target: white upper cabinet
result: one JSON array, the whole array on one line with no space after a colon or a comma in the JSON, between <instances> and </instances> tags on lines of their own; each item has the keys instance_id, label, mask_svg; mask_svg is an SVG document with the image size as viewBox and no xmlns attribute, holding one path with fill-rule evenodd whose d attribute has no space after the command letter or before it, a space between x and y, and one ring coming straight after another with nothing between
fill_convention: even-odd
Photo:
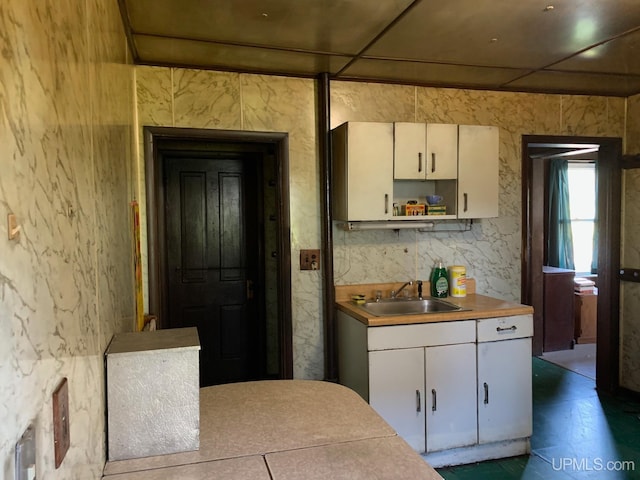
<instances>
[{"instance_id":1,"label":"white upper cabinet","mask_svg":"<svg viewBox=\"0 0 640 480\"><path fill-rule=\"evenodd\" d=\"M459 125L458 167L458 218L489 218L498 216L499 172L499 136L498 127L490 126L479 126Z\"/></svg>"},{"instance_id":2,"label":"white upper cabinet","mask_svg":"<svg viewBox=\"0 0 640 480\"><path fill-rule=\"evenodd\" d=\"M393 215L393 124L373 122L348 122L332 130L333 173L333 212L335 220L352 221L391 220Z\"/></svg>"},{"instance_id":3,"label":"white upper cabinet","mask_svg":"<svg viewBox=\"0 0 640 480\"><path fill-rule=\"evenodd\" d=\"M428 180L451 179L457 178L458 164L457 156L458 142L458 129L456 124L432 124L396 122L394 126L394 179L399 180Z\"/></svg>"},{"instance_id":4,"label":"white upper cabinet","mask_svg":"<svg viewBox=\"0 0 640 480\"><path fill-rule=\"evenodd\" d=\"M422 123L414 123L396 122L394 125L394 178L400 180L425 180L426 168L426 125Z\"/></svg>"},{"instance_id":5,"label":"white upper cabinet","mask_svg":"<svg viewBox=\"0 0 640 480\"><path fill-rule=\"evenodd\" d=\"M499 140L497 127L444 124L361 122L347 122L332 130L333 216L335 220L348 222L396 220L410 225L413 221L428 218L434 220L488 218L498 216L499 174ZM440 205L444 211L426 206L426 195L436 194L442 197ZM424 209L425 214L406 214L406 205L413 201Z\"/></svg>"},{"instance_id":6,"label":"white upper cabinet","mask_svg":"<svg viewBox=\"0 0 640 480\"><path fill-rule=\"evenodd\" d=\"M427 138L427 146L426 150L427 162L427 169L426 176L427 180L456 179L458 176L458 126L454 124L427 124L426 128Z\"/></svg>"}]
</instances>

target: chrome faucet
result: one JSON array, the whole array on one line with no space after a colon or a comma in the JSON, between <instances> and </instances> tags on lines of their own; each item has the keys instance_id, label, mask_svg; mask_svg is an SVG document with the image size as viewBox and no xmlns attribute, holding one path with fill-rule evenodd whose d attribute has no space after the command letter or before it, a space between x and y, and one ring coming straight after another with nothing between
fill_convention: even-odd
<instances>
[{"instance_id":1,"label":"chrome faucet","mask_svg":"<svg viewBox=\"0 0 640 480\"><path fill-rule=\"evenodd\" d=\"M397 291L393 290L391 292L391 298L397 298L398 295L405 287L413 285L413 281L408 281L410 282L405 282Z\"/></svg>"}]
</instances>

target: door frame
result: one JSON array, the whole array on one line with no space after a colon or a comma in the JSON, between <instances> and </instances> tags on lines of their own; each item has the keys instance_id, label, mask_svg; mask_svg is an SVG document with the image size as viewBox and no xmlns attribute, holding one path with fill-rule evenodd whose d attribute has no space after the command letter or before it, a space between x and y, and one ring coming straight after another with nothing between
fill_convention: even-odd
<instances>
[{"instance_id":1,"label":"door frame","mask_svg":"<svg viewBox=\"0 0 640 480\"><path fill-rule=\"evenodd\" d=\"M196 142L250 144L270 145L274 147L277 173L276 185L277 193L277 222L278 236L277 247L278 283L278 322L280 353L280 378L287 379L293 378L291 283L291 269L288 138L287 133L165 127L143 126L145 170L147 239L149 312L157 316L158 328L166 327L163 316L165 309L165 267L164 216L158 214L164 207L163 171L158 150L158 141L163 140L192 141Z\"/></svg>"},{"instance_id":2,"label":"door frame","mask_svg":"<svg viewBox=\"0 0 640 480\"><path fill-rule=\"evenodd\" d=\"M597 207L599 227L598 260L597 344L596 365L596 387L601 391L614 392L619 388L620 320L619 310L620 300L620 288L618 273L620 267L621 233L621 175L622 139L615 137L588 137L568 136L522 135L522 252L521 303L534 306L534 330L533 355L542 354L543 302L542 287L543 283L542 272L544 248L541 238L544 231L544 219L532 209L534 198L541 198L539 179L534 179L532 164L534 160L529 157L528 150L530 144L599 144L598 159L596 163L598 192Z\"/></svg>"}]
</instances>

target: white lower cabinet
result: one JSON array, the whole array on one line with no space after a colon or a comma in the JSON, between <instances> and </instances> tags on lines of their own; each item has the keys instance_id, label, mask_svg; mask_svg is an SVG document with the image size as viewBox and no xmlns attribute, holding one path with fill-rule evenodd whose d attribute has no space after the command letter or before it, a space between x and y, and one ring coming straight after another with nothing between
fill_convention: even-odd
<instances>
[{"instance_id":1,"label":"white lower cabinet","mask_svg":"<svg viewBox=\"0 0 640 480\"><path fill-rule=\"evenodd\" d=\"M373 351L369 353L369 403L396 431L413 449L419 452L425 452L425 410L424 406L425 388L424 348L419 348Z\"/></svg>"},{"instance_id":2,"label":"white lower cabinet","mask_svg":"<svg viewBox=\"0 0 640 480\"><path fill-rule=\"evenodd\" d=\"M475 344L465 344L431 347L425 349L426 418L426 451L430 452L477 444L476 385L475 359L476 353Z\"/></svg>"},{"instance_id":3,"label":"white lower cabinet","mask_svg":"<svg viewBox=\"0 0 640 480\"><path fill-rule=\"evenodd\" d=\"M528 453L532 428L531 339L533 331L532 315L525 315L474 320L377 327L367 327L356 319L338 311L338 350L340 383L353 388L418 452L423 453L432 466L453 465Z\"/></svg>"},{"instance_id":4,"label":"white lower cabinet","mask_svg":"<svg viewBox=\"0 0 640 480\"><path fill-rule=\"evenodd\" d=\"M478 429L479 443L491 443L516 438L531 437L532 431L531 339L530 316L517 316L498 319L479 320L479 335L477 349L478 389ZM482 330L490 332L490 340L483 337Z\"/></svg>"},{"instance_id":5,"label":"white lower cabinet","mask_svg":"<svg viewBox=\"0 0 640 480\"><path fill-rule=\"evenodd\" d=\"M418 452L428 452L470 445L477 443L476 386L475 363L475 344L456 345L376 351L369 352L369 402L380 415Z\"/></svg>"},{"instance_id":6,"label":"white lower cabinet","mask_svg":"<svg viewBox=\"0 0 640 480\"><path fill-rule=\"evenodd\" d=\"M532 393L531 378L519 373L531 370L531 339L513 340L478 344L478 434L480 443L495 442L515 438L529 437L532 432Z\"/></svg>"}]
</instances>

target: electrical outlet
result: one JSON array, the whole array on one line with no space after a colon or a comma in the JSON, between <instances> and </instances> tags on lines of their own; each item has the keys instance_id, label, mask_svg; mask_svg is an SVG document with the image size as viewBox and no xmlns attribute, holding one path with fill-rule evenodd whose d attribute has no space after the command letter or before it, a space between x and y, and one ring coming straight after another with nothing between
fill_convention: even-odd
<instances>
[{"instance_id":1,"label":"electrical outlet","mask_svg":"<svg viewBox=\"0 0 640 480\"><path fill-rule=\"evenodd\" d=\"M55 468L57 469L61 464L69 448L70 444L69 413L69 399L67 378L63 378L53 394L52 400L53 406L53 422L54 444Z\"/></svg>"},{"instance_id":2,"label":"electrical outlet","mask_svg":"<svg viewBox=\"0 0 640 480\"><path fill-rule=\"evenodd\" d=\"M320 270L320 249L307 249L305 250L300 250L300 270Z\"/></svg>"}]
</instances>

